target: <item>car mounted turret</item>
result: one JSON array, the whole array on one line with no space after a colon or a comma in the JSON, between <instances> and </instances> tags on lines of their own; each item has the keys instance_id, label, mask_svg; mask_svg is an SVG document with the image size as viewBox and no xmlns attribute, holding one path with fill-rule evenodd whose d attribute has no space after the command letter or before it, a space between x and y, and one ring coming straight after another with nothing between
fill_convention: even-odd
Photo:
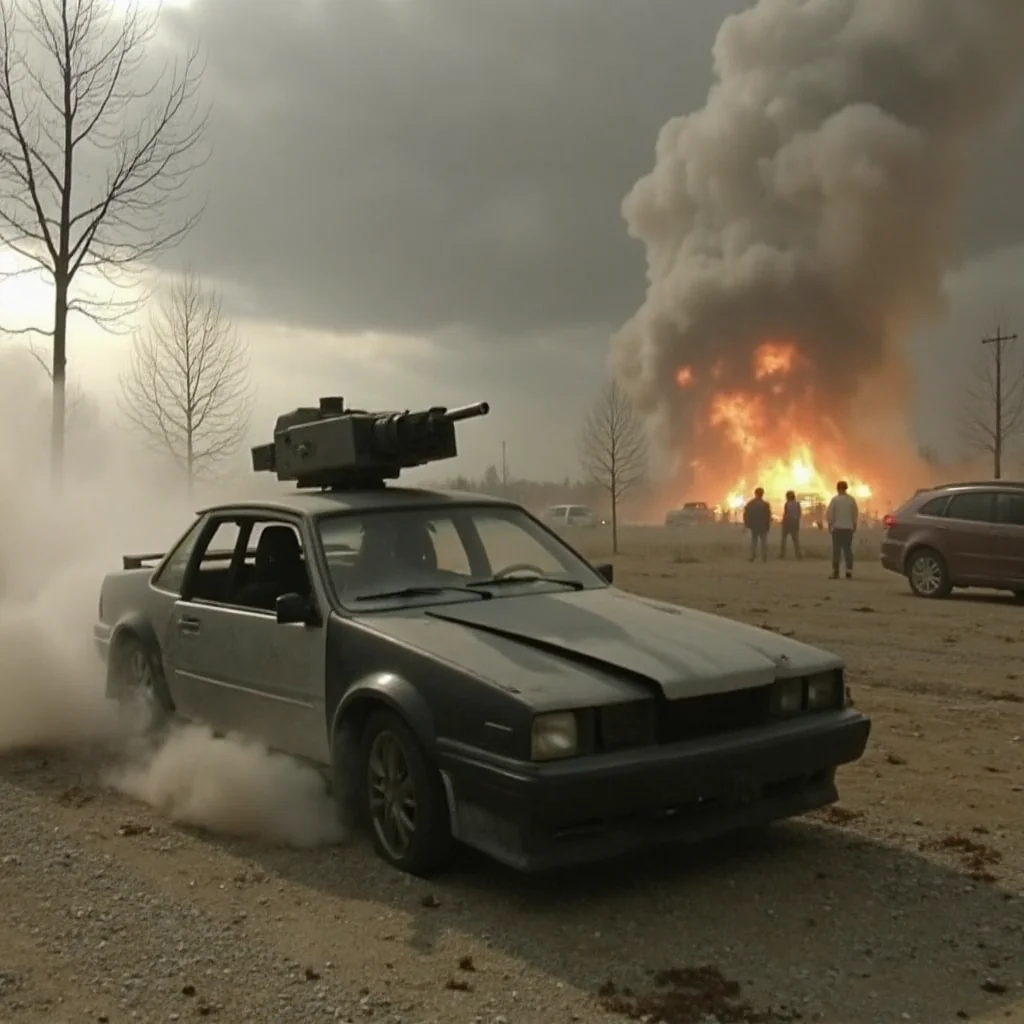
<instances>
[{"instance_id":1,"label":"car mounted turret","mask_svg":"<svg viewBox=\"0 0 1024 1024\"><path fill-rule=\"evenodd\" d=\"M345 408L342 397L321 397L318 407L303 407L277 417L273 442L251 448L254 472L273 472L280 481L295 481L299 488L352 489L382 487L385 480L398 478L402 470L457 456L456 422L489 414L489 403L481 402L452 409L437 407L415 412L372 412Z\"/></svg>"}]
</instances>

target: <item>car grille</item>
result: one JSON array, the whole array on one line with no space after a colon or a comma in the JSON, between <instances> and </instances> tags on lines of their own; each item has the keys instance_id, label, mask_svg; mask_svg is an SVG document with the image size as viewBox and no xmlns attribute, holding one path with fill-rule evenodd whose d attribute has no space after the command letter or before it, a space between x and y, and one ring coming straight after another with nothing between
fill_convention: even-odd
<instances>
[{"instance_id":1,"label":"car grille","mask_svg":"<svg viewBox=\"0 0 1024 1024\"><path fill-rule=\"evenodd\" d=\"M658 724L658 742L667 744L713 736L721 733L764 725L771 715L771 685L666 702L661 706Z\"/></svg>"}]
</instances>

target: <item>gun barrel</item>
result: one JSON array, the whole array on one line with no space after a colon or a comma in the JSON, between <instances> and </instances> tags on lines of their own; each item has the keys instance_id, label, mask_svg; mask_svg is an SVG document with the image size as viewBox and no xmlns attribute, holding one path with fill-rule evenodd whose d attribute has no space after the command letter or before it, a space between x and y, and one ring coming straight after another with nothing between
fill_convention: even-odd
<instances>
[{"instance_id":1,"label":"gun barrel","mask_svg":"<svg viewBox=\"0 0 1024 1024\"><path fill-rule=\"evenodd\" d=\"M489 413L489 402L483 401L448 410L442 418L445 422L454 423L467 419L485 416Z\"/></svg>"}]
</instances>

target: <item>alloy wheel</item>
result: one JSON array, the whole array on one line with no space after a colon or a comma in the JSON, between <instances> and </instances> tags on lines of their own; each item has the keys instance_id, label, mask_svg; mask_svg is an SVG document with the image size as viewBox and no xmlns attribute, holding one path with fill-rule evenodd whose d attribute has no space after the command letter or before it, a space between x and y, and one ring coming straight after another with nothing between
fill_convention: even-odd
<instances>
[{"instance_id":1,"label":"alloy wheel","mask_svg":"<svg viewBox=\"0 0 1024 1024\"><path fill-rule=\"evenodd\" d=\"M931 555L920 555L915 558L911 567L911 580L917 592L928 597L934 596L942 588L943 570L937 558Z\"/></svg>"},{"instance_id":2,"label":"alloy wheel","mask_svg":"<svg viewBox=\"0 0 1024 1024\"><path fill-rule=\"evenodd\" d=\"M374 830L380 842L392 859L398 861L407 855L415 839L417 807L415 786L406 754L400 738L390 731L382 731L374 739L370 749L367 767L367 782L369 790L369 809Z\"/></svg>"}]
</instances>

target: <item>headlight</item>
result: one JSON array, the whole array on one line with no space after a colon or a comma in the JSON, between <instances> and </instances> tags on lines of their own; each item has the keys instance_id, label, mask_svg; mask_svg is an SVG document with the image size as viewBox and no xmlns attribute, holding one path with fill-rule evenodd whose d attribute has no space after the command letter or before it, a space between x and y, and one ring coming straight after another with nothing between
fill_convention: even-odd
<instances>
[{"instance_id":1,"label":"headlight","mask_svg":"<svg viewBox=\"0 0 1024 1024\"><path fill-rule=\"evenodd\" d=\"M807 685L807 706L809 710L820 710L839 707L842 702L842 677L840 671L832 671L814 675L808 678Z\"/></svg>"},{"instance_id":2,"label":"headlight","mask_svg":"<svg viewBox=\"0 0 1024 1024\"><path fill-rule=\"evenodd\" d=\"M574 756L578 751L578 729L576 715L572 712L553 712L537 716L533 721L531 743L531 756L533 760L547 760Z\"/></svg>"},{"instance_id":3,"label":"headlight","mask_svg":"<svg viewBox=\"0 0 1024 1024\"><path fill-rule=\"evenodd\" d=\"M778 712L783 715L791 715L799 713L803 708L804 689L803 678L793 678L779 681L776 685L776 707Z\"/></svg>"}]
</instances>

